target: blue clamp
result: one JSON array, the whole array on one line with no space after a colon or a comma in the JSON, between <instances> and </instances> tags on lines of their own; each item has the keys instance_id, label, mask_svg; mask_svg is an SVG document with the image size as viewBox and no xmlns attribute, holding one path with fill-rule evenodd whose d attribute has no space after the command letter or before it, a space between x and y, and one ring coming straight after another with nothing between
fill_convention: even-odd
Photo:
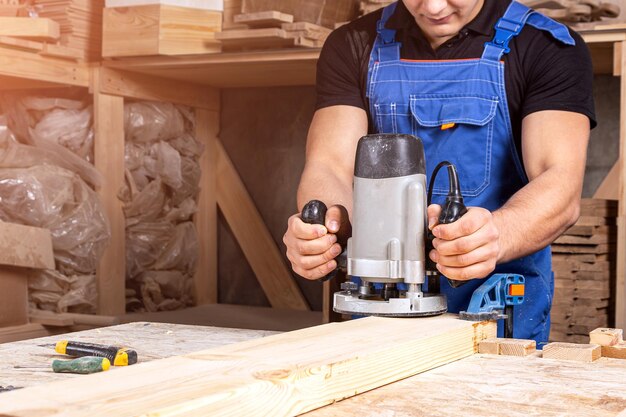
<instances>
[{"instance_id":1,"label":"blue clamp","mask_svg":"<svg viewBox=\"0 0 626 417\"><path fill-rule=\"evenodd\" d=\"M503 49L505 55L511 51L508 45L511 39L519 34L524 26L524 24L519 22L507 19L503 17L498 20L498 21L495 27L495 35L491 42L486 42L485 45L490 45L499 48Z\"/></svg>"},{"instance_id":2,"label":"blue clamp","mask_svg":"<svg viewBox=\"0 0 626 417\"><path fill-rule=\"evenodd\" d=\"M473 321L492 320L507 318L507 315L503 313L505 307L518 305L523 303L524 299L525 279L522 275L514 274L494 274L478 288L474 291L469 304L467 310L459 313L461 319Z\"/></svg>"}]
</instances>

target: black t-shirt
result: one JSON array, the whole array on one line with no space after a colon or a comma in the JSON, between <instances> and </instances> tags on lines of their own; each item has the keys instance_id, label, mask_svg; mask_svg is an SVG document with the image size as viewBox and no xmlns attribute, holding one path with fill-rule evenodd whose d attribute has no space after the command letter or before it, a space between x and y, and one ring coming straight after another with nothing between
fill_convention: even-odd
<instances>
[{"instance_id":1,"label":"black t-shirt","mask_svg":"<svg viewBox=\"0 0 626 417\"><path fill-rule=\"evenodd\" d=\"M592 127L596 126L592 90L593 72L588 48L578 33L569 30L576 42L576 46L568 46L556 40L547 32L525 25L521 33L510 42L510 52L503 57L505 64L505 84L512 126L518 150L520 150L522 119L530 113L545 110L562 110L580 113L589 117ZM371 133L372 127L368 101L365 95L369 59L373 43L376 37L376 25L382 14L382 10L378 10L339 28L330 35L323 48L317 67L317 109L337 105L349 105L367 110ZM386 24L387 28L396 29L396 40L402 42L401 57L405 59L425 60L477 58L482 55L484 43L492 40L495 32L494 25L507 9L511 0L486 0L479 14L454 37L435 50L431 47L403 2L399 1L396 10Z\"/></svg>"}]
</instances>

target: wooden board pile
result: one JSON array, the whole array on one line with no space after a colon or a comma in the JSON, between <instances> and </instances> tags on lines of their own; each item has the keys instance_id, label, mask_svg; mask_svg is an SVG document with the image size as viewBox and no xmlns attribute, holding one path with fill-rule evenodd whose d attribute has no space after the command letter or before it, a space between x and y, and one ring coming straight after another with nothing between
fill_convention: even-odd
<instances>
[{"instance_id":1,"label":"wooden board pile","mask_svg":"<svg viewBox=\"0 0 626 417\"><path fill-rule=\"evenodd\" d=\"M223 51L260 50L301 47L318 48L322 46L325 40L337 23L349 21L357 16L357 0L337 0L333 1L313 0L224 0L224 11L223 32L216 37L222 42Z\"/></svg>"},{"instance_id":2,"label":"wooden board pile","mask_svg":"<svg viewBox=\"0 0 626 417\"><path fill-rule=\"evenodd\" d=\"M34 0L33 4L37 13L40 17L49 18L59 23L61 32L60 45L79 56L83 56L90 60L99 60L101 56L102 34L102 13L104 6L104 0Z\"/></svg>"},{"instance_id":3,"label":"wooden board pile","mask_svg":"<svg viewBox=\"0 0 626 417\"><path fill-rule=\"evenodd\" d=\"M521 0L521 2L543 14L556 20L569 24L583 22L597 22L606 18L611 19L617 18L620 14L620 9L619 5L599 0Z\"/></svg>"},{"instance_id":4,"label":"wooden board pile","mask_svg":"<svg viewBox=\"0 0 626 417\"><path fill-rule=\"evenodd\" d=\"M222 32L216 35L221 42L223 51L273 49L289 47L305 47L318 48L322 46L325 40L330 33L331 29L308 22L294 22L294 16L277 11L261 12L235 15L233 19L234 23L245 25L246 29L235 29Z\"/></svg>"},{"instance_id":5,"label":"wooden board pile","mask_svg":"<svg viewBox=\"0 0 626 417\"><path fill-rule=\"evenodd\" d=\"M615 257L617 200L583 199L581 203L581 214L578 222L556 240L552 246L553 260L553 270L555 277L555 292L551 314L551 327L550 340L554 340L581 343L585 341L590 331L598 327L608 327L611 304L611 291L615 278Z\"/></svg>"}]
</instances>

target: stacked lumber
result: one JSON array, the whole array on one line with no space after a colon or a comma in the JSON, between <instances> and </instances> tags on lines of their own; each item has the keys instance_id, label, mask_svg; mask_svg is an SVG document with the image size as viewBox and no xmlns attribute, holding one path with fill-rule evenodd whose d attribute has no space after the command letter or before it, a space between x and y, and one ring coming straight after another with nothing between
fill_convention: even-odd
<instances>
[{"instance_id":1,"label":"stacked lumber","mask_svg":"<svg viewBox=\"0 0 626 417\"><path fill-rule=\"evenodd\" d=\"M233 17L233 23L244 25L245 29L235 29L218 33L217 37L221 42L223 51L260 50L301 47L320 48L330 33L331 29L310 22L294 22L294 16L280 11L266 11L253 13L238 14Z\"/></svg>"},{"instance_id":2,"label":"stacked lumber","mask_svg":"<svg viewBox=\"0 0 626 417\"><path fill-rule=\"evenodd\" d=\"M619 5L599 0L521 0L522 3L553 19L569 24L583 22L595 22L600 21L605 18L617 18L620 13L620 9Z\"/></svg>"},{"instance_id":3,"label":"stacked lumber","mask_svg":"<svg viewBox=\"0 0 626 417\"><path fill-rule=\"evenodd\" d=\"M359 7L360 15L365 15L375 11L390 4L394 2L393 0L361 0L359 3Z\"/></svg>"},{"instance_id":4,"label":"stacked lumber","mask_svg":"<svg viewBox=\"0 0 626 417\"><path fill-rule=\"evenodd\" d=\"M83 57L89 60L99 60L101 56L102 32L102 13L104 6L104 0L33 0L33 4L39 17L52 19L60 25L60 34L59 45L53 45L48 48L52 52L59 50L58 46L77 57Z\"/></svg>"},{"instance_id":5,"label":"stacked lumber","mask_svg":"<svg viewBox=\"0 0 626 417\"><path fill-rule=\"evenodd\" d=\"M275 10L294 16L294 20L298 22L306 22L311 23L333 29L337 22L343 22L351 20L355 18L357 14L357 0L334 0L330 1L324 0L241 0L241 13L257 13Z\"/></svg>"},{"instance_id":6,"label":"stacked lumber","mask_svg":"<svg viewBox=\"0 0 626 417\"><path fill-rule=\"evenodd\" d=\"M583 199L581 203L581 215L577 223L569 229L552 244L553 270L555 278L555 291L551 316L552 322L550 340L582 343L586 340L590 331L596 328L608 326L611 301L611 290L615 277L615 257L617 200Z\"/></svg>"}]
</instances>

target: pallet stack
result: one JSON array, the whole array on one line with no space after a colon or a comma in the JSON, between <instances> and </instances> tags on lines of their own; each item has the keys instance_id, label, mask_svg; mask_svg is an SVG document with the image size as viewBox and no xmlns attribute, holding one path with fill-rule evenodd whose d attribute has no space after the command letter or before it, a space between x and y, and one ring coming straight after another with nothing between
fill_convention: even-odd
<instances>
[{"instance_id":1,"label":"pallet stack","mask_svg":"<svg viewBox=\"0 0 626 417\"><path fill-rule=\"evenodd\" d=\"M34 0L33 5L39 17L52 19L60 25L61 33L59 43L62 47L79 56L89 60L99 60L101 56L102 38L102 13L104 6L104 0Z\"/></svg>"},{"instance_id":2,"label":"pallet stack","mask_svg":"<svg viewBox=\"0 0 626 417\"><path fill-rule=\"evenodd\" d=\"M578 222L556 240L552 246L553 260L553 270L555 277L555 291L551 317L552 322L550 340L580 343L585 343L590 331L596 328L609 326L612 301L611 292L615 279L616 266L615 259L617 200L583 199L581 206L581 214Z\"/></svg>"}]
</instances>

